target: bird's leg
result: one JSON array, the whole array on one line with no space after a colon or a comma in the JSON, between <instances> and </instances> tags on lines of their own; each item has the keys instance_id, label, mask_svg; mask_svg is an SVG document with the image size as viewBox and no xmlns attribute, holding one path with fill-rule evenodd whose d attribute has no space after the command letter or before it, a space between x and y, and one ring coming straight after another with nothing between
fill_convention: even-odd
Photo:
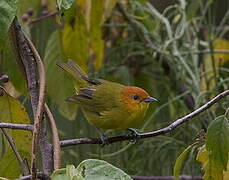
<instances>
[{"instance_id":1,"label":"bird's leg","mask_svg":"<svg viewBox=\"0 0 229 180\"><path fill-rule=\"evenodd\" d=\"M139 139L141 135L137 130L132 128L128 128L127 130L131 131L131 135L133 139L129 140L132 142L136 143L138 139Z\"/></svg>"},{"instance_id":2,"label":"bird's leg","mask_svg":"<svg viewBox=\"0 0 229 180\"><path fill-rule=\"evenodd\" d=\"M104 147L105 145L109 145L109 141L107 136L103 134L103 136L102 134L100 138L102 142L101 147Z\"/></svg>"},{"instance_id":3,"label":"bird's leg","mask_svg":"<svg viewBox=\"0 0 229 180\"><path fill-rule=\"evenodd\" d=\"M105 145L109 145L109 141L108 138L104 133L104 132L97 128L96 128L100 135L101 143L102 141L101 147L104 147Z\"/></svg>"}]
</instances>

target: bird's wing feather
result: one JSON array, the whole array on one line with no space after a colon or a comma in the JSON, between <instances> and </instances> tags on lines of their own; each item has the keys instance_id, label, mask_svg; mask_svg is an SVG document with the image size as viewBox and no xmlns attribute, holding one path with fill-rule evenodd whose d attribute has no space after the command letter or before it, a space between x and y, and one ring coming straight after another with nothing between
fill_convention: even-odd
<instances>
[{"instance_id":1,"label":"bird's wing feather","mask_svg":"<svg viewBox=\"0 0 229 180\"><path fill-rule=\"evenodd\" d=\"M74 61L70 60L67 63L59 62L56 63L58 66L68 73L73 76L76 81L76 85L78 85L80 87L88 86L93 85L99 85L105 82L105 80L96 79L88 77L86 74Z\"/></svg>"}]
</instances>

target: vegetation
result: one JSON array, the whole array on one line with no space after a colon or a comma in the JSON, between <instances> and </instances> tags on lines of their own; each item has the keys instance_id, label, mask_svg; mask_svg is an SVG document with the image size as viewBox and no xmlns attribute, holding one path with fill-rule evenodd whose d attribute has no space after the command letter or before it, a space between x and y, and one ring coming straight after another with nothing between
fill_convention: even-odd
<instances>
[{"instance_id":1,"label":"vegetation","mask_svg":"<svg viewBox=\"0 0 229 180\"><path fill-rule=\"evenodd\" d=\"M160 101L151 105L140 132L150 132L164 127L198 108L209 101L220 93L228 91L229 87L229 33L228 29L229 17L229 3L225 0L216 1L204 0L149 1L145 0L60 0L56 1L1 0L0 5L0 75L7 74L11 80L6 83L1 75L0 122L19 124L33 124L35 118L34 107L30 102L31 88L27 90L25 68L21 63L19 49L15 43L14 26L16 16L24 32L33 43L43 61L46 73L46 101L55 119L61 140L86 137L98 137L99 135L96 129L88 124L79 108L73 104L65 102L66 98L74 94L74 82L69 76L56 66L56 62L71 59L77 62L90 76L118 82L128 85L134 85L146 89L148 93ZM202 176L207 180L228 179L229 127L228 123L229 115L229 96L225 97L210 108L186 122L169 133L140 140L135 143L127 141L123 141L111 144L102 148L97 144L82 144L62 148L62 162L61 167L67 167L63 172L77 172L72 164L76 167L85 160L93 158L103 160L121 169L120 173L129 178L126 174L131 175L154 176L164 176L185 174L195 176ZM0 149L0 177L15 178L21 174L21 168L5 137L4 131L2 131ZM12 137L20 154L30 163L31 156L32 136L27 131L11 130L7 129L8 135ZM126 131L114 131L110 130L105 133L109 136L115 136L130 133ZM51 141L53 134L46 121L48 137ZM38 157L39 161L38 169L42 171L42 158Z\"/></svg>"}]
</instances>

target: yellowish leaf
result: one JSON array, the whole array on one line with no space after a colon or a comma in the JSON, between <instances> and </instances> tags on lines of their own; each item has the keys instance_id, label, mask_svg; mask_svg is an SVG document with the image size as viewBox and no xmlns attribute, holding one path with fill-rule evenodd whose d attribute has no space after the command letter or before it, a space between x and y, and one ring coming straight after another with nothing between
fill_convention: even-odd
<instances>
[{"instance_id":1,"label":"yellowish leaf","mask_svg":"<svg viewBox=\"0 0 229 180\"><path fill-rule=\"evenodd\" d=\"M6 82L8 83L4 83L4 85L3 85L6 90L12 97L17 98L21 95L15 88L13 84L10 82Z\"/></svg>"},{"instance_id":2,"label":"yellowish leaf","mask_svg":"<svg viewBox=\"0 0 229 180\"><path fill-rule=\"evenodd\" d=\"M30 123L28 115L23 105L17 100L8 94L4 89L0 87L1 92L0 101L0 111L1 113L0 118L0 122L4 122L22 124L28 124ZM7 131L14 141L15 145L21 156L29 161L30 161L31 140L32 140L31 132L19 130L12 130L8 129ZM20 170L19 165L16 158L12 156L12 151L9 146L8 142L6 142L6 152L3 156L0 162L1 165L5 164L5 166L0 166L0 172L1 176L4 172L5 177L14 178L18 177L19 174L20 176ZM10 172L12 171L12 166L11 168L7 168L7 163L10 167L11 165L9 164L14 164L14 173Z\"/></svg>"},{"instance_id":3,"label":"yellowish leaf","mask_svg":"<svg viewBox=\"0 0 229 180\"><path fill-rule=\"evenodd\" d=\"M62 115L70 120L74 120L76 115L77 109L77 105L72 103L66 102L65 99L70 96L71 96L75 93L74 86L74 85L71 78L64 72L58 67L56 65L57 62L63 60L63 51L62 53L60 34L58 31L55 31L50 37L46 46L44 60L47 76L47 92L48 94L51 98L53 103L57 105L58 109ZM64 82L64 87L63 85Z\"/></svg>"},{"instance_id":4,"label":"yellowish leaf","mask_svg":"<svg viewBox=\"0 0 229 180\"><path fill-rule=\"evenodd\" d=\"M118 0L77 0L75 4L70 10L66 12L67 23L65 25L63 33L63 44L64 52L67 57L76 61L80 65L83 70L87 71L88 64L92 64L95 70L99 70L102 65L104 56L104 41L102 38L102 25L105 21L111 14L114 7Z\"/></svg>"},{"instance_id":5,"label":"yellowish leaf","mask_svg":"<svg viewBox=\"0 0 229 180\"><path fill-rule=\"evenodd\" d=\"M229 54L223 53L214 53L214 57L216 64L215 63L216 67L220 67L224 65L225 63L229 61ZM217 39L213 41L213 46L214 50L228 50L229 52L229 41L222 39Z\"/></svg>"},{"instance_id":6,"label":"yellowish leaf","mask_svg":"<svg viewBox=\"0 0 229 180\"><path fill-rule=\"evenodd\" d=\"M199 150L198 154L196 159L202 164L202 169L203 169L205 173L203 177L204 179L205 180L228 180L229 178L229 163L227 163L227 170L222 172L222 171L217 168L212 162L209 162L209 152L207 150L205 145L203 145Z\"/></svg>"},{"instance_id":7,"label":"yellowish leaf","mask_svg":"<svg viewBox=\"0 0 229 180\"><path fill-rule=\"evenodd\" d=\"M87 63L89 50L89 46L88 41L89 41L88 36L85 17L84 18L83 10L79 8L75 13L72 21L74 21L73 24L66 24L64 28L62 42L63 40L63 45L64 53L67 57L68 58L75 60L80 67L85 71L87 71Z\"/></svg>"},{"instance_id":8,"label":"yellowish leaf","mask_svg":"<svg viewBox=\"0 0 229 180\"><path fill-rule=\"evenodd\" d=\"M229 61L229 54L223 53L213 53L213 59L211 54L206 54L204 57L204 73L205 73L201 80L201 86L203 90L206 90L215 88L216 82L216 78L219 74L219 68ZM229 41L222 39L215 39L213 42L213 51L222 50L229 50Z\"/></svg>"},{"instance_id":9,"label":"yellowish leaf","mask_svg":"<svg viewBox=\"0 0 229 180\"><path fill-rule=\"evenodd\" d=\"M113 11L113 9L115 6L117 2L117 0L106 0L104 4L105 12L104 10L102 22L103 24L111 15Z\"/></svg>"}]
</instances>

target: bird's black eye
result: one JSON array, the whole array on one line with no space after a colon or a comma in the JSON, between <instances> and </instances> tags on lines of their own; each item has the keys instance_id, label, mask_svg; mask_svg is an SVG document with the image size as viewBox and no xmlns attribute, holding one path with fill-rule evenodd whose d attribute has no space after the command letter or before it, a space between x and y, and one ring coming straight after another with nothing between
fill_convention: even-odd
<instances>
[{"instance_id":1,"label":"bird's black eye","mask_svg":"<svg viewBox=\"0 0 229 180\"><path fill-rule=\"evenodd\" d=\"M139 98L139 96L135 95L133 97L134 100L138 100Z\"/></svg>"}]
</instances>

